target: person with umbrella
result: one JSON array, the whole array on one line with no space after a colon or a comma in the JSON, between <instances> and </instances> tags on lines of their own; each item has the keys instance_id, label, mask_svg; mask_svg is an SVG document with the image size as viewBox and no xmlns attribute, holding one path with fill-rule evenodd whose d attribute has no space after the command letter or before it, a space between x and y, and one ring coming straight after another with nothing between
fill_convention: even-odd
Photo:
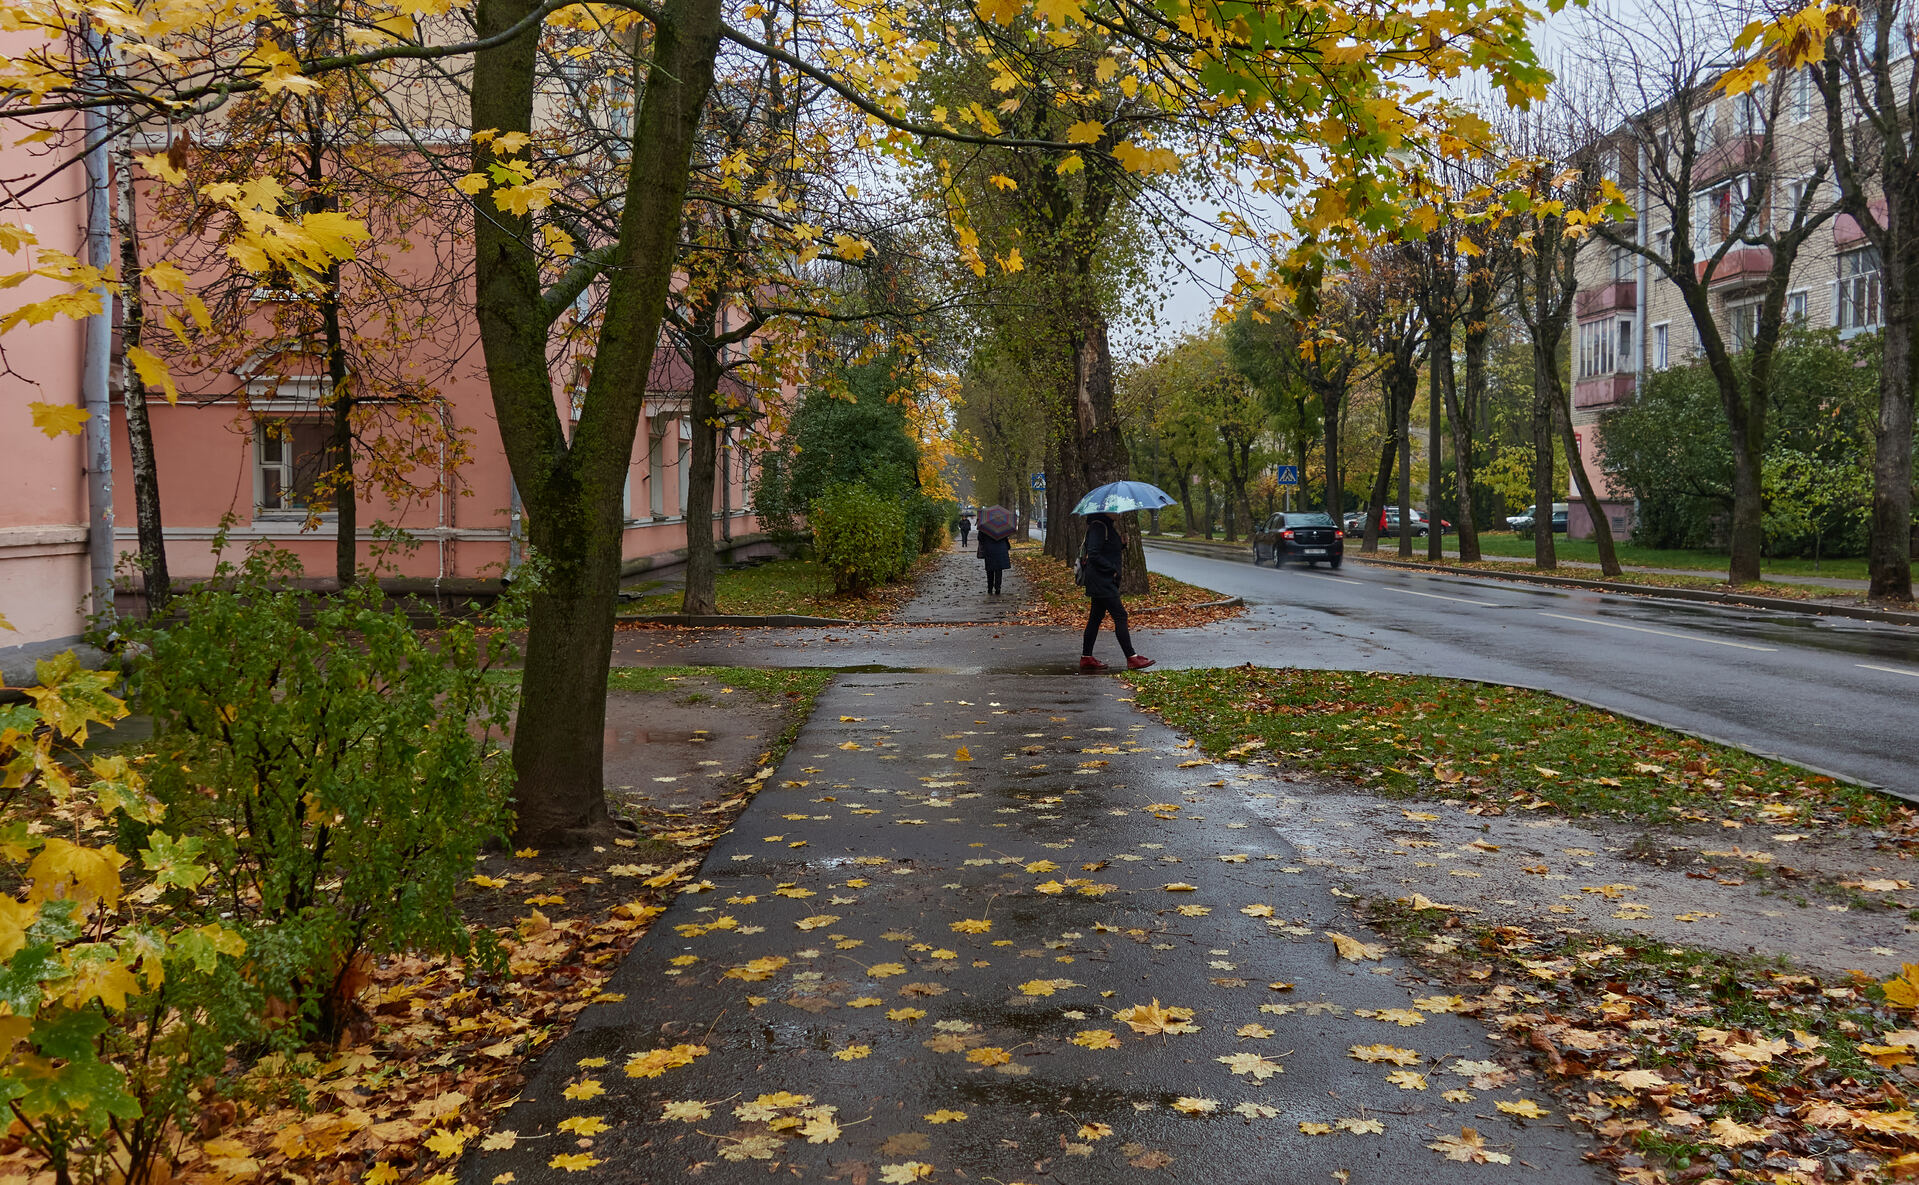
<instances>
[{"instance_id":1,"label":"person with umbrella","mask_svg":"<svg viewBox=\"0 0 1919 1185\"><path fill-rule=\"evenodd\" d=\"M1128 669L1141 669L1154 665L1154 660L1134 652L1119 586L1125 546L1116 515L1141 509L1152 509L1172 504L1172 498L1150 484L1124 481L1101 486L1088 493L1074 508L1074 513L1087 516L1087 530L1080 561L1084 588L1091 602L1088 622L1084 630L1080 671L1102 671L1108 666L1092 655L1103 620L1110 615Z\"/></svg>"},{"instance_id":2,"label":"person with umbrella","mask_svg":"<svg viewBox=\"0 0 1919 1185\"><path fill-rule=\"evenodd\" d=\"M977 528L979 539L976 554L984 561L988 595L1000 595L1002 591L1003 573L1010 565L1010 537L1017 525L1017 517L1005 508L996 505L987 507L980 512Z\"/></svg>"}]
</instances>

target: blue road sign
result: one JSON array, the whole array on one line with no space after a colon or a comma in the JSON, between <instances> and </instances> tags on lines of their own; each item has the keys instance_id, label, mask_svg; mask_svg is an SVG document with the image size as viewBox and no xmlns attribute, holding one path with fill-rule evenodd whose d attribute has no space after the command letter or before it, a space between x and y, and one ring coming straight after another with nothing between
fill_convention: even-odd
<instances>
[{"instance_id":1,"label":"blue road sign","mask_svg":"<svg viewBox=\"0 0 1919 1185\"><path fill-rule=\"evenodd\" d=\"M1295 486L1299 484L1299 470L1297 465L1282 465L1277 468L1277 484L1283 486Z\"/></svg>"},{"instance_id":2,"label":"blue road sign","mask_svg":"<svg viewBox=\"0 0 1919 1185\"><path fill-rule=\"evenodd\" d=\"M1044 472L1033 474L1031 478L1031 488L1036 491L1042 491L1046 490L1046 476Z\"/></svg>"}]
</instances>

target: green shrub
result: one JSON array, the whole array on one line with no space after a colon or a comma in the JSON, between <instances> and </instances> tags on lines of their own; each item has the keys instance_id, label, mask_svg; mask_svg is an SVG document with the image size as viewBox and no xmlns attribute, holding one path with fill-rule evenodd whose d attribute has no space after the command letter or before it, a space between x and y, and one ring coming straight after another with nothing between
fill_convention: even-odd
<instances>
[{"instance_id":1,"label":"green shrub","mask_svg":"<svg viewBox=\"0 0 1919 1185\"><path fill-rule=\"evenodd\" d=\"M421 631L368 580L330 598L288 589L299 569L287 554L260 548L236 569L223 561L214 580L175 599L176 621L125 626L138 656L129 666L138 706L155 720L148 781L170 828L194 836L213 875L204 887L247 939L251 974L265 994L291 1007L303 1032L338 1036L365 960L402 950L457 956L492 954L490 935L480 949L452 902L483 844L506 833L509 769L503 744L513 694L511 685L488 677L487 667L512 654L505 640L512 604L504 601L482 625L437 618Z\"/></svg>"},{"instance_id":2,"label":"green shrub","mask_svg":"<svg viewBox=\"0 0 1919 1185\"><path fill-rule=\"evenodd\" d=\"M0 1025L0 1101L12 1114L14 1136L45 1162L55 1181L147 1183L205 1097L200 1085L222 1070L231 1044L258 1034L262 1000L241 972L246 940L204 909L173 909L162 897L172 888L197 886L207 875L196 838L182 833L147 792L141 770L122 753L105 751L98 733L127 715L124 703L110 693L115 674L83 670L71 652L39 664L23 703L0 704L0 860L13 891L0 894L0 996L6 1006ZM138 824L147 842L108 843L114 824Z\"/></svg>"},{"instance_id":3,"label":"green shrub","mask_svg":"<svg viewBox=\"0 0 1919 1185\"><path fill-rule=\"evenodd\" d=\"M909 561L906 513L898 500L887 498L864 484L839 483L830 486L813 502L809 510L816 560L833 575L837 592L861 593L904 572Z\"/></svg>"}]
</instances>

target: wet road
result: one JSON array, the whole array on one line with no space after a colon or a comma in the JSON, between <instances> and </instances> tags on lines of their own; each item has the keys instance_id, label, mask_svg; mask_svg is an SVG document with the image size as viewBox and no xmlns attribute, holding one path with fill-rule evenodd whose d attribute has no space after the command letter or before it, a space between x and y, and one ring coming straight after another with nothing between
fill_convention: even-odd
<instances>
[{"instance_id":1,"label":"wet road","mask_svg":"<svg viewBox=\"0 0 1919 1185\"><path fill-rule=\"evenodd\" d=\"M1154 570L1245 598L1276 636L1247 657L1256 661L1436 674L1532 686L1919 796L1919 632L1903 626L1554 589L1346 564L1340 570L1254 567L1249 563L1155 550L1148 553Z\"/></svg>"},{"instance_id":2,"label":"wet road","mask_svg":"<svg viewBox=\"0 0 1919 1185\"><path fill-rule=\"evenodd\" d=\"M1153 569L1248 600L1245 616L1203 630L1135 631L1138 648L1167 667L1227 666L1245 663L1452 676L1541 689L1919 798L1919 631L1902 626L1449 577L1348 563L1340 571L1257 568L1246 562L1148 549ZM995 624L778 630L648 630L620 634L615 662L637 665L680 663L904 669L953 672L1051 673L1070 668L1078 654L1076 631ZM1118 654L1109 637L1100 644L1109 661Z\"/></svg>"}]
</instances>

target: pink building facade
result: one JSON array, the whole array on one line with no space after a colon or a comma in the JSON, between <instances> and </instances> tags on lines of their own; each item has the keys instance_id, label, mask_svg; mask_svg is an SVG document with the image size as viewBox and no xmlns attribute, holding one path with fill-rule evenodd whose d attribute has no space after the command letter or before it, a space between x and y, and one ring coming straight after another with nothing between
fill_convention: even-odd
<instances>
[{"instance_id":1,"label":"pink building facade","mask_svg":"<svg viewBox=\"0 0 1919 1185\"><path fill-rule=\"evenodd\" d=\"M309 510L315 477L324 469L331 413L321 400L327 386L310 359L292 364L235 360L228 371L182 377L177 404L152 395L149 409L169 571L175 582L205 578L215 569L215 537L224 531L232 559L247 545L266 541L296 553L310 578L323 583L336 571L337 515ZM10 332L4 344L11 369L0 377L8 459L0 467L0 613L14 628L0 632L0 660L10 681L17 683L30 658L75 640L85 629L89 589L88 510L85 446L80 436L47 437L31 427L30 400L79 407L85 322L62 318ZM418 375L445 436L461 441L464 459L428 447L409 459L408 495L390 498L363 482L357 505L356 561L413 590L468 591L504 576L523 559L524 523L500 436L470 310L463 310L435 344L432 372ZM696 510L687 505L692 429L689 413L690 372L671 343L663 339L652 369L624 496L624 547L629 572L667 569L683 559L689 513L711 515L723 553L765 546L750 510L755 461L739 430L722 433L714 505ZM114 559L139 551L118 342L112 372ZM44 245L77 254L81 251L84 173L75 167L55 179L67 187L32 212L14 211L10 221L29 223ZM561 355L554 364L556 408L566 424L574 422L568 376L577 375L577 360ZM19 178L41 164L1 146L5 175ZM0 296L0 314L47 293L25 285ZM140 574L130 566L121 567L120 592L137 590Z\"/></svg>"}]
</instances>

